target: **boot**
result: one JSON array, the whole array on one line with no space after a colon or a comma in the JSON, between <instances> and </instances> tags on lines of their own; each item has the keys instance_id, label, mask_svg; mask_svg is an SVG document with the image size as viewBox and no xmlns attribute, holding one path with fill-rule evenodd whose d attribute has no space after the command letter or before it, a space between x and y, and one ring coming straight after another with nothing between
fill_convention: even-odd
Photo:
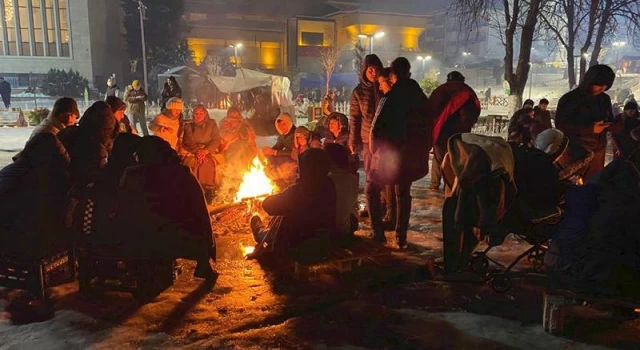
<instances>
[{"instance_id":1,"label":"boot","mask_svg":"<svg viewBox=\"0 0 640 350\"><path fill-rule=\"evenodd\" d=\"M385 187L385 204L386 208L385 215L383 219L383 227L385 231L389 231L393 230L396 226L397 210L397 204L395 190L395 186L389 185Z\"/></svg>"},{"instance_id":2,"label":"boot","mask_svg":"<svg viewBox=\"0 0 640 350\"><path fill-rule=\"evenodd\" d=\"M409 226L409 221L411 213L412 199L410 192L410 185L408 189L402 189L396 194L398 199L397 204L397 222L395 230L396 230L396 241L400 249L404 249L408 247L407 240L407 234Z\"/></svg>"},{"instance_id":3,"label":"boot","mask_svg":"<svg viewBox=\"0 0 640 350\"><path fill-rule=\"evenodd\" d=\"M371 222L371 226L373 233L373 237L374 241L381 243L387 242L384 233L384 229L382 223L382 208L380 192L380 186L373 183L367 182L365 189L365 193L367 202L367 205Z\"/></svg>"}]
</instances>

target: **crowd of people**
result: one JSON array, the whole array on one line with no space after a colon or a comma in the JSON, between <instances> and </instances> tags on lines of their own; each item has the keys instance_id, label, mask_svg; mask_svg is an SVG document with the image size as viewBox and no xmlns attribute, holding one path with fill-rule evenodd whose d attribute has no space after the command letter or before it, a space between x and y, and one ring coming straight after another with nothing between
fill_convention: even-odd
<instances>
[{"instance_id":1,"label":"crowd of people","mask_svg":"<svg viewBox=\"0 0 640 350\"><path fill-rule=\"evenodd\" d=\"M197 277L209 278L214 273L208 261L215 257L215 245L207 204L213 201L223 181L239 182L256 157L263 162L267 174L283 191L266 198L261 207L271 218L251 217L250 226L258 247L252 257L268 253L305 260L320 256L335 245L348 244L358 226L358 202L360 154L364 163L366 205L371 222L371 239L386 245L385 231L394 231L397 247L407 249L412 202L411 184L431 173L431 189L439 189L442 177L447 195L469 211L444 209L443 215L455 215L455 227L444 228L446 272L462 270L479 241L501 229L502 218L510 214L509 203L518 203L519 219L533 222L562 212L555 209L566 204L567 217L580 224L559 226L554 248L556 259L549 258L550 269L557 272L572 271L582 276L594 266L580 265L569 259L600 246L604 238L589 226L587 211L599 218L598 227L618 228L617 243L628 248L640 242L633 234L618 234L636 224L637 216L628 211L640 204L638 165L640 161L640 116L637 103L628 101L622 113L614 117L608 91L616 77L612 69L600 64L589 69L580 85L560 98L553 123L548 100L526 101L509 122L507 140L470 134L480 115L481 102L460 72L449 72L447 81L427 96L412 77L409 60L400 56L386 68L375 54L365 56L357 85L351 94L349 117L330 109L336 93L329 93L322 117L314 127L296 125L295 117L283 112L274 121L278 136L274 146L257 149L255 130L237 107L230 107L219 125L202 105L194 106L191 118L187 119L179 85L170 77L162 94L162 112L147 125L154 136L148 136L145 114L146 93L137 80L125 89L122 100L114 79L103 101L96 102L81 116L72 98L59 98L49 116L34 131L24 148L9 166L0 171L1 218L0 246L14 253L45 254L49 248L69 241L104 244L121 254L180 257L198 260ZM608 134L613 142L614 162L604 169ZM624 206L609 202L624 190ZM638 263L631 257L620 264ZM583 243L568 245L580 236ZM144 242L123 247L122 242ZM608 253L619 252L608 245ZM144 136L138 137L137 124Z\"/></svg>"}]
</instances>

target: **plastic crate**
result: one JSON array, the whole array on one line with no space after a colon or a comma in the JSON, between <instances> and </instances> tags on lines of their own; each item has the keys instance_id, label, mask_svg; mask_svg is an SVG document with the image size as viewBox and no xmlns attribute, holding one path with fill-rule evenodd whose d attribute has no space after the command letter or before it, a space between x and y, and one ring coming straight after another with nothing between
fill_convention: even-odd
<instances>
[{"instance_id":1,"label":"plastic crate","mask_svg":"<svg viewBox=\"0 0 640 350\"><path fill-rule=\"evenodd\" d=\"M68 253L71 250L64 250L44 258L36 259L21 258L16 256L0 255L0 286L10 288L26 290L30 292L39 298L45 298L45 289L66 283L72 282L75 278L75 262L73 258L73 254Z\"/></svg>"}]
</instances>

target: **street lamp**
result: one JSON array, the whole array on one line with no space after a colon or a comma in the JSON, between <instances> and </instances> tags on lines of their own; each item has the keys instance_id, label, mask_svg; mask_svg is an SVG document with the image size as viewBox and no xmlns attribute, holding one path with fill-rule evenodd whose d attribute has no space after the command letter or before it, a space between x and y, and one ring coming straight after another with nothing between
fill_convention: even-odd
<instances>
[{"instance_id":1,"label":"street lamp","mask_svg":"<svg viewBox=\"0 0 640 350\"><path fill-rule=\"evenodd\" d=\"M432 58L432 56L417 56L417 60L422 62L422 68L424 72L425 68L426 61L430 61Z\"/></svg>"},{"instance_id":2,"label":"street lamp","mask_svg":"<svg viewBox=\"0 0 640 350\"><path fill-rule=\"evenodd\" d=\"M243 44L242 43L238 43L234 45L230 45L228 46L234 49L234 58L236 66L236 68L239 68L238 57L238 49L242 48L243 46Z\"/></svg>"},{"instance_id":3,"label":"street lamp","mask_svg":"<svg viewBox=\"0 0 640 350\"><path fill-rule=\"evenodd\" d=\"M463 65L466 70L466 65L467 57L471 55L471 53L469 52L465 52L461 53L463 54Z\"/></svg>"},{"instance_id":4,"label":"street lamp","mask_svg":"<svg viewBox=\"0 0 640 350\"><path fill-rule=\"evenodd\" d=\"M368 38L369 40L369 53L372 54L373 54L373 40L374 38L378 39L383 37L385 36L385 32L378 32L372 35L362 34L358 34L358 38L364 39Z\"/></svg>"},{"instance_id":5,"label":"street lamp","mask_svg":"<svg viewBox=\"0 0 640 350\"><path fill-rule=\"evenodd\" d=\"M148 92L147 73L146 47L145 37L144 24L144 14L147 8L143 3L142 0L137 0L140 20L141 32L142 49L143 69L143 76L145 91Z\"/></svg>"}]
</instances>

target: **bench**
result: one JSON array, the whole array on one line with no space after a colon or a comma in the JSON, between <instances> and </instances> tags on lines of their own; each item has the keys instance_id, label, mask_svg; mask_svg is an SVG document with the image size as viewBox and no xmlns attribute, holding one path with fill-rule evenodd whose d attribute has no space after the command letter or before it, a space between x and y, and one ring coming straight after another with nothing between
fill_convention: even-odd
<instances>
[{"instance_id":1,"label":"bench","mask_svg":"<svg viewBox=\"0 0 640 350\"><path fill-rule=\"evenodd\" d=\"M351 271L355 268L362 265L363 260L391 256L391 250L364 240L360 240L349 248L337 248L332 250L328 258L322 261L311 263L294 262L294 276L298 279L305 280L315 273L322 271L333 270L339 273L343 273Z\"/></svg>"},{"instance_id":2,"label":"bench","mask_svg":"<svg viewBox=\"0 0 640 350\"><path fill-rule=\"evenodd\" d=\"M73 255L72 250L59 250L58 252L42 258L27 258L8 255L0 255L0 286L9 288L25 290L33 294L35 297L43 299L46 297L45 292L46 288L52 287L71 282L75 280L75 261Z\"/></svg>"},{"instance_id":3,"label":"bench","mask_svg":"<svg viewBox=\"0 0 640 350\"><path fill-rule=\"evenodd\" d=\"M603 305L631 309L640 309L640 301L632 301L620 298L606 298L590 295L576 293L566 290L551 290L544 293L543 308L543 327L546 332L553 335L559 336L563 335L564 329L565 310L567 306L580 305L586 303Z\"/></svg>"}]
</instances>

